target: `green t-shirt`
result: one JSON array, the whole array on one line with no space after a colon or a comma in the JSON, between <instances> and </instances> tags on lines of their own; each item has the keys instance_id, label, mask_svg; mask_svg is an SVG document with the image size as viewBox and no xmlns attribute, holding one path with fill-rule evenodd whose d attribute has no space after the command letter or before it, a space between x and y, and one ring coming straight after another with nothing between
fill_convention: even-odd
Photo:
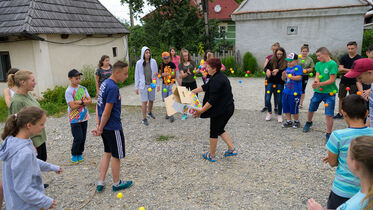
<instances>
[{"instance_id":1,"label":"green t-shirt","mask_svg":"<svg viewBox=\"0 0 373 210\"><path fill-rule=\"evenodd\" d=\"M337 75L338 71L338 66L334 60L331 60L327 62L320 62L316 63L315 70L315 71L319 73L322 77L323 78L319 79L320 82L324 82L330 79L330 75ZM321 92L319 89L314 89L315 92L321 93L325 93L330 94L331 92L338 93L338 89L336 85L336 82L333 82L335 83L325 86L321 86L322 90Z\"/></svg>"},{"instance_id":2,"label":"green t-shirt","mask_svg":"<svg viewBox=\"0 0 373 210\"><path fill-rule=\"evenodd\" d=\"M20 111L22 108L30 106L40 107L40 105L36 99L30 94L29 92L27 96L20 94L14 94L10 102L10 106L9 110L10 114L14 114ZM32 141L34 146L37 148L47 140L46 135L45 129L43 129L41 133L39 135L31 136Z\"/></svg>"},{"instance_id":3,"label":"green t-shirt","mask_svg":"<svg viewBox=\"0 0 373 210\"><path fill-rule=\"evenodd\" d=\"M308 56L305 58L300 58L298 59L298 63L302 68L303 69L315 68L315 65L312 58ZM306 73L302 75L309 75L309 72Z\"/></svg>"}]
</instances>

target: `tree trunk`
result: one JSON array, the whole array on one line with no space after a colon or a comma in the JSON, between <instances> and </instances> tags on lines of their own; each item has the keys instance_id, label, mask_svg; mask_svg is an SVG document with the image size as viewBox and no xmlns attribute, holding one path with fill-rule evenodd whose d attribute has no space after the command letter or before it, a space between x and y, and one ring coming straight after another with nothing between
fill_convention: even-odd
<instances>
[{"instance_id":1,"label":"tree trunk","mask_svg":"<svg viewBox=\"0 0 373 210\"><path fill-rule=\"evenodd\" d=\"M129 5L130 21L130 26L133 27L134 25L134 20L133 7L131 3Z\"/></svg>"}]
</instances>

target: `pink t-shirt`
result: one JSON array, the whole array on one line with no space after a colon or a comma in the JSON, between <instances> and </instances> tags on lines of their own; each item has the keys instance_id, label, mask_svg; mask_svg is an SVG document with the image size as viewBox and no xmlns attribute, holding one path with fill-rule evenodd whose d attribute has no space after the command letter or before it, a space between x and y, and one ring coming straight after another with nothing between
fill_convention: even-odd
<instances>
[{"instance_id":1,"label":"pink t-shirt","mask_svg":"<svg viewBox=\"0 0 373 210\"><path fill-rule=\"evenodd\" d=\"M271 59L273 56L273 54L266 56L266 59L271 60Z\"/></svg>"},{"instance_id":2,"label":"pink t-shirt","mask_svg":"<svg viewBox=\"0 0 373 210\"><path fill-rule=\"evenodd\" d=\"M179 69L178 67L180 62L180 56L177 55L175 59L175 57L172 57L172 61L176 66L176 71L180 70Z\"/></svg>"}]
</instances>

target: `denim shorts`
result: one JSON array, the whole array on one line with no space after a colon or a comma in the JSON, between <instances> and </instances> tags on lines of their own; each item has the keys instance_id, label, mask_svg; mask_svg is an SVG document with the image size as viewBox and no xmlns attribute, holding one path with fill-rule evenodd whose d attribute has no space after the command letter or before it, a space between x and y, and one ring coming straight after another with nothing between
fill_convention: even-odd
<instances>
[{"instance_id":1,"label":"denim shorts","mask_svg":"<svg viewBox=\"0 0 373 210\"><path fill-rule=\"evenodd\" d=\"M283 99L282 98L283 108L283 113L298 114L299 112L299 105L301 97L300 95L296 96L288 94L283 93L282 95Z\"/></svg>"},{"instance_id":2,"label":"denim shorts","mask_svg":"<svg viewBox=\"0 0 373 210\"><path fill-rule=\"evenodd\" d=\"M313 112L317 111L318 108L320 103L323 101L324 103L329 105L325 107L325 115L333 117L334 116L335 102L335 95L331 96L330 94L326 93L321 93L315 92L312 98L311 99L309 107L309 112Z\"/></svg>"},{"instance_id":3,"label":"denim shorts","mask_svg":"<svg viewBox=\"0 0 373 210\"><path fill-rule=\"evenodd\" d=\"M171 95L172 95L172 88L174 84L167 85L163 84L162 83L162 91L161 89L162 93L162 100L164 103L164 99ZM168 91L164 92L163 90L165 89Z\"/></svg>"}]
</instances>

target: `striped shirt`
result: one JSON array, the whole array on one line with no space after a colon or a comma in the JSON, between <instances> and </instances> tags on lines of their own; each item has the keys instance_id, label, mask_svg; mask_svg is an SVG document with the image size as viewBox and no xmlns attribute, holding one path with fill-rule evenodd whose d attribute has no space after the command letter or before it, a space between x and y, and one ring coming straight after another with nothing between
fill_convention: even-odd
<instances>
[{"instance_id":1,"label":"striped shirt","mask_svg":"<svg viewBox=\"0 0 373 210\"><path fill-rule=\"evenodd\" d=\"M346 198L350 198L360 191L360 182L359 178L353 175L348 168L347 159L348 149L351 141L356 138L360 136L373 136L373 128L364 127L362 128L349 128L333 131L326 145L327 150L337 155L338 155L338 166L336 170L335 178L333 183L332 190L336 195Z\"/></svg>"}]
</instances>

